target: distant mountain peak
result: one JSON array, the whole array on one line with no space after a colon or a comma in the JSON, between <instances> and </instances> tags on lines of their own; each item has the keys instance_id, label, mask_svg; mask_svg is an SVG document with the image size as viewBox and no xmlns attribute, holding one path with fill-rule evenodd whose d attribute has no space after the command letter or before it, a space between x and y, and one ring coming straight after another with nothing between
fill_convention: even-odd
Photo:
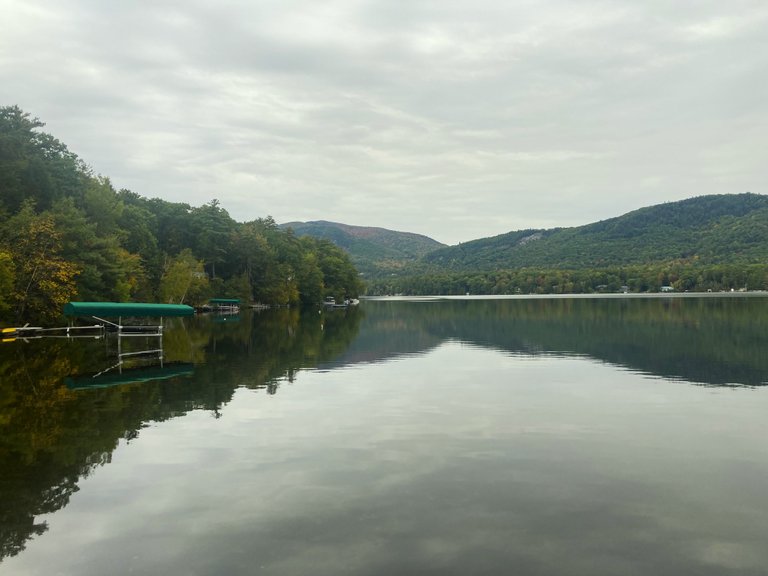
<instances>
[{"instance_id":1,"label":"distant mountain peak","mask_svg":"<svg viewBox=\"0 0 768 576\"><path fill-rule=\"evenodd\" d=\"M369 274L391 269L400 269L407 264L416 261L433 251L447 246L425 235L408 232L401 232L378 227L358 226L323 220L304 222L290 222L279 225L283 228L291 228L299 236L307 235L330 240L348 252L355 265L364 273Z\"/></svg>"}]
</instances>

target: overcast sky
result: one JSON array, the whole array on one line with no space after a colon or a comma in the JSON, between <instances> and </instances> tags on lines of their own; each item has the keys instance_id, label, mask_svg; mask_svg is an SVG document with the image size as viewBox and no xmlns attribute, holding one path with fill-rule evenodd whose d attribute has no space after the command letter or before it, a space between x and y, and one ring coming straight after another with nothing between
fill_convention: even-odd
<instances>
[{"instance_id":1,"label":"overcast sky","mask_svg":"<svg viewBox=\"0 0 768 576\"><path fill-rule=\"evenodd\" d=\"M710 193L768 192L768 3L764 0L695 1L649 0L259 0L203 1L0 0L0 105L17 105L46 123L46 129L116 186L147 196L199 205L215 198L239 221L271 215L279 222L320 219L422 233L449 244L523 228L579 225L618 215L643 206Z\"/></svg>"}]
</instances>

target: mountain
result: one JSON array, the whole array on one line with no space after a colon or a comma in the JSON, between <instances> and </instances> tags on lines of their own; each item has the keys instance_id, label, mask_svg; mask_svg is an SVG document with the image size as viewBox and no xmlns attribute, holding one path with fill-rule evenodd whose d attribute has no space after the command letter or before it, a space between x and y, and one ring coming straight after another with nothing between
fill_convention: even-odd
<instances>
[{"instance_id":1,"label":"mountain","mask_svg":"<svg viewBox=\"0 0 768 576\"><path fill-rule=\"evenodd\" d=\"M704 264L735 263L764 263L768 258L768 196L749 193L704 196L642 208L617 217L578 227L540 230L533 229L511 232L433 251L423 257L423 262L433 268L452 271L484 271L525 267L555 269L575 269L633 265L684 260Z\"/></svg>"},{"instance_id":2,"label":"mountain","mask_svg":"<svg viewBox=\"0 0 768 576\"><path fill-rule=\"evenodd\" d=\"M367 275L401 269L435 250L447 246L429 237L413 233L394 231L382 228L356 226L326 221L312 221L308 222L290 222L279 225L284 229L292 229L296 235L327 239L348 252L352 261L360 271Z\"/></svg>"}]
</instances>

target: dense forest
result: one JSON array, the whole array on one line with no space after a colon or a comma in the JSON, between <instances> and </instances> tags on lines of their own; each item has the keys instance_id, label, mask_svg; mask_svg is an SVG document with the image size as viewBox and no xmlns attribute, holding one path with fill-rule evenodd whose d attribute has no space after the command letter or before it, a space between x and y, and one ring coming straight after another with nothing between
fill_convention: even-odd
<instances>
[{"instance_id":1,"label":"dense forest","mask_svg":"<svg viewBox=\"0 0 768 576\"><path fill-rule=\"evenodd\" d=\"M453 295L476 294L500 295L517 294L580 294L628 292L641 293L669 290L677 292L711 292L761 290L768 290L768 264L702 264L692 261L679 260L668 262L652 262L642 265L573 269L524 268L502 269L486 272L459 272L424 267L420 270L413 269L409 273L371 280L368 285L368 293L374 295L400 294L407 295Z\"/></svg>"},{"instance_id":2,"label":"dense forest","mask_svg":"<svg viewBox=\"0 0 768 576\"><path fill-rule=\"evenodd\" d=\"M243 223L234 221L216 199L198 207L142 196L126 189L116 190L107 177L95 175L85 162L54 137L40 130L45 125L16 106L0 107L0 322L54 322L66 301L137 301L202 304L212 297L240 298L243 302L275 305L320 303L327 295L338 299L357 296L361 288L359 276L346 253L328 240L304 237L280 229L270 216Z\"/></svg>"}]
</instances>

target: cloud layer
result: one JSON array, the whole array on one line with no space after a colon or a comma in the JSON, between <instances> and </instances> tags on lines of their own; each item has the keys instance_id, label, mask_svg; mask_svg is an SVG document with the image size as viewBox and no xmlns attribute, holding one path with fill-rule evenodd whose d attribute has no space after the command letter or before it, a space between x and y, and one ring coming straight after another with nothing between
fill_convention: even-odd
<instances>
[{"instance_id":1,"label":"cloud layer","mask_svg":"<svg viewBox=\"0 0 768 576\"><path fill-rule=\"evenodd\" d=\"M612 216L641 206L708 193L766 192L764 150L768 149L767 6L762 1L675 3L546 0L525 2L430 0L396 3L381 0L271 1L102 3L92 0L36 1L0 0L4 31L0 39L0 105L16 104L47 123L47 128L100 173L142 195L200 204L216 197L237 220L273 215L277 221L324 219L417 232L451 243L521 228L577 225Z\"/></svg>"}]
</instances>

